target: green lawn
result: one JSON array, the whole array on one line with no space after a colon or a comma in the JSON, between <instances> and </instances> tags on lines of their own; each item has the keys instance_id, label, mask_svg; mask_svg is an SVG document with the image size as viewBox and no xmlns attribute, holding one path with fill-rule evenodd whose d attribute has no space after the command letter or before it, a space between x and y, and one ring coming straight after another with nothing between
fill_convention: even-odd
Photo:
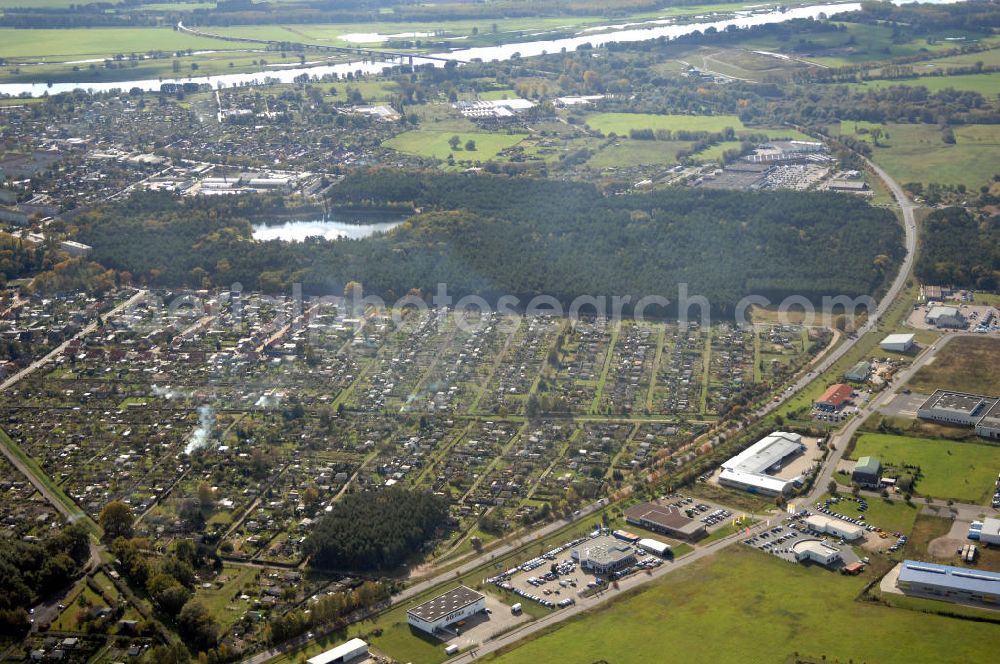
<instances>
[{"instance_id":1,"label":"green lawn","mask_svg":"<svg viewBox=\"0 0 1000 664\"><path fill-rule=\"evenodd\" d=\"M919 494L944 499L949 498L965 502L983 503L992 492L997 471L1000 466L1000 446L977 443L966 443L881 434L867 433L859 438L852 454L853 458L870 455L878 457L884 466L905 463L921 466L922 476L914 487Z\"/></svg>"},{"instance_id":2,"label":"green lawn","mask_svg":"<svg viewBox=\"0 0 1000 664\"><path fill-rule=\"evenodd\" d=\"M444 160L452 153L456 160L485 160L495 158L499 151L517 144L524 139L526 135L516 135L480 132L462 132L419 129L402 133L387 141L383 145L401 152ZM461 140L460 150L452 150L448 142L453 135L458 135ZM468 151L464 149L466 141L471 139L476 141L476 151Z\"/></svg>"},{"instance_id":3,"label":"green lawn","mask_svg":"<svg viewBox=\"0 0 1000 664\"><path fill-rule=\"evenodd\" d=\"M840 134L845 135L854 134L870 143L870 134L857 134L857 129L879 127L889 136L880 140L880 146L874 147L873 158L900 182L933 182L952 185L964 184L971 189L976 189L990 181L999 169L997 155L1000 148L1000 125L970 125L953 127L956 143L951 145L943 143L941 130L937 125L888 123L883 125L861 122L840 123Z\"/></svg>"},{"instance_id":4,"label":"green lawn","mask_svg":"<svg viewBox=\"0 0 1000 664\"><path fill-rule=\"evenodd\" d=\"M560 624L557 628L493 660L507 664L579 664L604 659L615 664L663 662L707 663L786 662L796 653L814 660L917 664L977 660L982 643L1000 640L1000 625L974 623L854 601L870 577L846 577L812 566L793 565L744 546L734 546L717 555L680 570L604 608Z\"/></svg>"}]
</instances>

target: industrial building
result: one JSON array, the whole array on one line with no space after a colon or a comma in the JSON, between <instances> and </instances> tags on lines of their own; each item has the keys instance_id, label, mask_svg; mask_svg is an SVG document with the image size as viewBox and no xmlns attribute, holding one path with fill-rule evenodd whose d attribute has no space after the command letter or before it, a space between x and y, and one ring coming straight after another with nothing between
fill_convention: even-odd
<instances>
[{"instance_id":1,"label":"industrial building","mask_svg":"<svg viewBox=\"0 0 1000 664\"><path fill-rule=\"evenodd\" d=\"M92 252L92 247L82 243L70 240L59 241L59 249L73 257L81 257L86 256Z\"/></svg>"},{"instance_id":2,"label":"industrial building","mask_svg":"<svg viewBox=\"0 0 1000 664\"><path fill-rule=\"evenodd\" d=\"M1000 440L1000 399L997 399L994 404L990 407L975 425L975 433L981 437L993 440Z\"/></svg>"},{"instance_id":3,"label":"industrial building","mask_svg":"<svg viewBox=\"0 0 1000 664\"><path fill-rule=\"evenodd\" d=\"M801 478L783 479L768 474L779 471L785 459L806 451L801 436L797 434L779 431L772 433L722 464L719 480L720 484L756 493L774 496L790 492L793 486Z\"/></svg>"},{"instance_id":4,"label":"industrial building","mask_svg":"<svg viewBox=\"0 0 1000 664\"><path fill-rule=\"evenodd\" d=\"M872 488L876 488L880 486L880 473L881 467L879 459L871 456L865 456L858 459L852 472L852 482L864 487Z\"/></svg>"},{"instance_id":5,"label":"industrial building","mask_svg":"<svg viewBox=\"0 0 1000 664\"><path fill-rule=\"evenodd\" d=\"M918 409L917 414L919 418L941 423L973 427L977 426L982 419L993 411L998 401L996 397L948 391L944 390L936 390ZM992 424L987 422L987 428Z\"/></svg>"},{"instance_id":6,"label":"industrial building","mask_svg":"<svg viewBox=\"0 0 1000 664\"><path fill-rule=\"evenodd\" d=\"M902 564L896 583L897 587L906 594L920 595L951 602L971 602L995 605L1000 601L1000 573L976 570L925 562L906 560Z\"/></svg>"},{"instance_id":7,"label":"industrial building","mask_svg":"<svg viewBox=\"0 0 1000 664\"><path fill-rule=\"evenodd\" d=\"M964 329L968 326L965 318L956 307L938 305L930 308L925 316L925 323L944 329Z\"/></svg>"},{"instance_id":8,"label":"industrial building","mask_svg":"<svg viewBox=\"0 0 1000 664\"><path fill-rule=\"evenodd\" d=\"M457 622L467 618L485 610L485 596L465 586L459 586L447 592L407 611L407 618L410 625L427 633L434 634Z\"/></svg>"},{"instance_id":9,"label":"industrial building","mask_svg":"<svg viewBox=\"0 0 1000 664\"><path fill-rule=\"evenodd\" d=\"M914 334L890 334L880 342L880 348L886 351L904 353L909 351L914 345Z\"/></svg>"},{"instance_id":10,"label":"industrial building","mask_svg":"<svg viewBox=\"0 0 1000 664\"><path fill-rule=\"evenodd\" d=\"M680 539L695 539L706 534L706 528L705 524L690 518L680 509L672 506L660 504L657 500L628 507L624 512L627 523L649 530Z\"/></svg>"},{"instance_id":11,"label":"industrial building","mask_svg":"<svg viewBox=\"0 0 1000 664\"><path fill-rule=\"evenodd\" d=\"M330 650L326 651L307 660L307 664L338 664L350 662L367 656L369 652L368 645L365 641L355 638Z\"/></svg>"},{"instance_id":12,"label":"industrial building","mask_svg":"<svg viewBox=\"0 0 1000 664\"><path fill-rule=\"evenodd\" d=\"M815 407L821 410L830 411L838 411L851 400L853 390L850 385L842 384L834 384L827 389L820 398L814 402Z\"/></svg>"},{"instance_id":13,"label":"industrial building","mask_svg":"<svg viewBox=\"0 0 1000 664\"><path fill-rule=\"evenodd\" d=\"M579 563L582 569L597 574L605 574L624 570L634 565L637 561L634 548L629 544L610 536L600 536L593 539L587 540L571 550L571 558Z\"/></svg>"},{"instance_id":14,"label":"industrial building","mask_svg":"<svg viewBox=\"0 0 1000 664\"><path fill-rule=\"evenodd\" d=\"M983 525L980 531L979 541L983 544L987 544L991 545L1000 546L1000 518L988 517L983 520Z\"/></svg>"},{"instance_id":15,"label":"industrial building","mask_svg":"<svg viewBox=\"0 0 1000 664\"><path fill-rule=\"evenodd\" d=\"M863 538L864 532L863 528L839 519L832 518L821 514L808 516L805 520L805 525L813 531L838 537L846 541L851 542L856 541Z\"/></svg>"},{"instance_id":16,"label":"industrial building","mask_svg":"<svg viewBox=\"0 0 1000 664\"><path fill-rule=\"evenodd\" d=\"M871 363L866 361L860 361L844 374L844 379L853 382L863 382L867 380L871 373Z\"/></svg>"},{"instance_id":17,"label":"industrial building","mask_svg":"<svg viewBox=\"0 0 1000 664\"><path fill-rule=\"evenodd\" d=\"M834 565L842 560L841 555L839 550L818 540L800 540L791 547L797 562L811 561L828 567Z\"/></svg>"}]
</instances>

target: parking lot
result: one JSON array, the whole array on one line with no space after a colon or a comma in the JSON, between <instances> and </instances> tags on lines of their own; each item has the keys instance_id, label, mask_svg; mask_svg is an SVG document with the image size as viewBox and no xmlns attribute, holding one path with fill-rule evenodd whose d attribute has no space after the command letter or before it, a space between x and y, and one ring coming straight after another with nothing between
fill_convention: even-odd
<instances>
[{"instance_id":1,"label":"parking lot","mask_svg":"<svg viewBox=\"0 0 1000 664\"><path fill-rule=\"evenodd\" d=\"M801 516L796 516L785 523L763 531L743 540L744 544L752 546L789 562L797 562L793 547L797 542L811 540L823 542L825 545L839 550L842 561L838 566L861 561L850 546L832 537L809 531L801 520Z\"/></svg>"}]
</instances>

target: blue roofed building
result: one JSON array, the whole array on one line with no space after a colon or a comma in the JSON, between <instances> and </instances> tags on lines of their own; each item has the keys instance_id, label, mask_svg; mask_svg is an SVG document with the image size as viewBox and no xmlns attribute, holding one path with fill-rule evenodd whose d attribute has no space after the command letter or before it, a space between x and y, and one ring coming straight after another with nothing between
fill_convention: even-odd
<instances>
[{"instance_id":1,"label":"blue roofed building","mask_svg":"<svg viewBox=\"0 0 1000 664\"><path fill-rule=\"evenodd\" d=\"M910 560L904 560L901 566L896 584L899 589L906 594L918 595L952 602L969 603L978 603L995 606L1000 604L1000 573Z\"/></svg>"}]
</instances>

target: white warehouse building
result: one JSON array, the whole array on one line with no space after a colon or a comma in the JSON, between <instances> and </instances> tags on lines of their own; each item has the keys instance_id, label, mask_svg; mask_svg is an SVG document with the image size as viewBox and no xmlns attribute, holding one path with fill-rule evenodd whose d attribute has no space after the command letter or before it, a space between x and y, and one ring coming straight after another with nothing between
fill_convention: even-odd
<instances>
[{"instance_id":1,"label":"white warehouse building","mask_svg":"<svg viewBox=\"0 0 1000 664\"><path fill-rule=\"evenodd\" d=\"M890 334L880 342L880 348L885 351L905 353L911 349L914 345L915 334Z\"/></svg>"},{"instance_id":2,"label":"white warehouse building","mask_svg":"<svg viewBox=\"0 0 1000 664\"><path fill-rule=\"evenodd\" d=\"M410 625L427 633L434 634L455 623L470 617L486 609L485 596L465 586L458 587L407 611L407 618Z\"/></svg>"},{"instance_id":3,"label":"white warehouse building","mask_svg":"<svg viewBox=\"0 0 1000 664\"><path fill-rule=\"evenodd\" d=\"M805 450L801 435L780 431L772 433L722 464L722 468L719 478L720 484L756 493L774 496L787 493L800 478L784 479L767 474L778 470L784 460Z\"/></svg>"},{"instance_id":4,"label":"white warehouse building","mask_svg":"<svg viewBox=\"0 0 1000 664\"><path fill-rule=\"evenodd\" d=\"M820 514L808 516L805 521L806 526L812 530L821 533L829 534L844 539L845 541L852 542L862 538L865 532L862 527L837 519Z\"/></svg>"},{"instance_id":5,"label":"white warehouse building","mask_svg":"<svg viewBox=\"0 0 1000 664\"><path fill-rule=\"evenodd\" d=\"M350 662L361 657L367 657L369 650L368 644L361 639L355 638L330 650L326 651L307 660L307 664L340 664Z\"/></svg>"}]
</instances>

